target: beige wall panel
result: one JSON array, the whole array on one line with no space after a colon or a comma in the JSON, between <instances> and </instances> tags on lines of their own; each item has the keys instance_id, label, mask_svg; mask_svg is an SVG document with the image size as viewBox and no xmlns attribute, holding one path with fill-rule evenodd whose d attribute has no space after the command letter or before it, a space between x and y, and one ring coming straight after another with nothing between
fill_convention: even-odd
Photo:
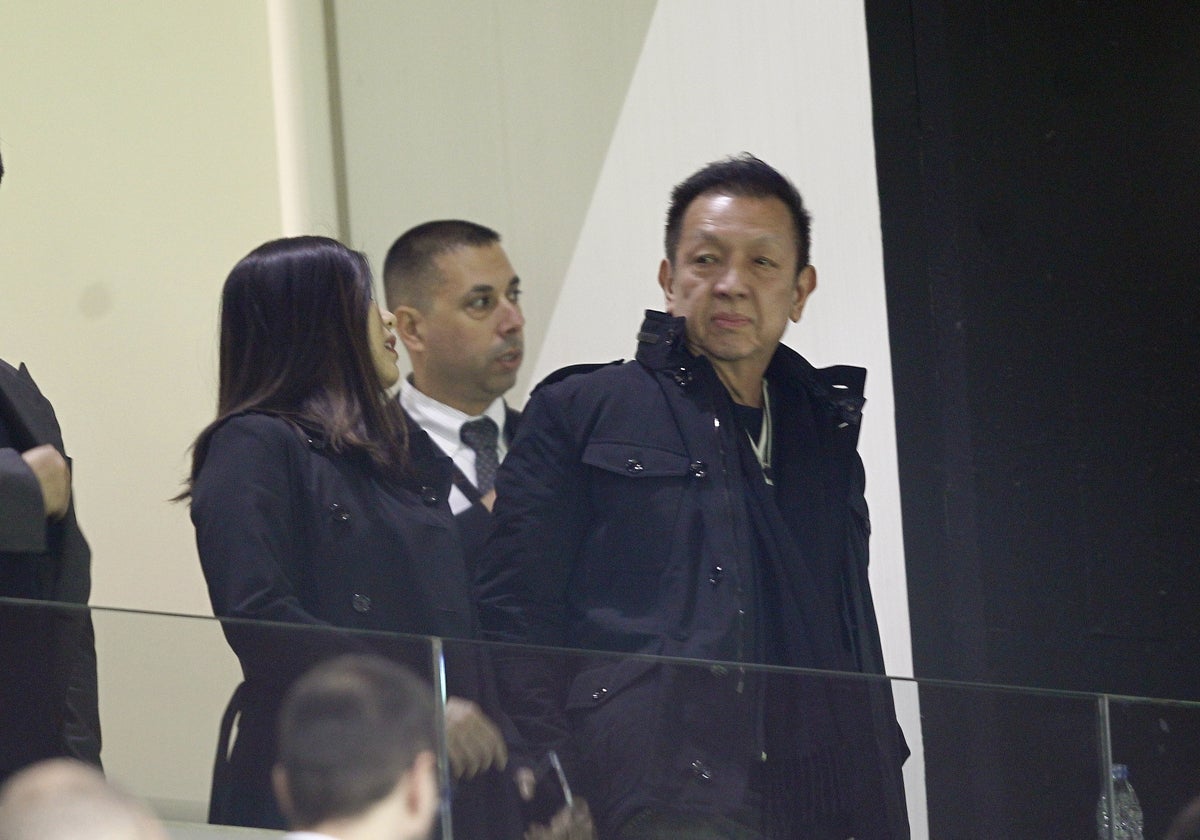
<instances>
[{"instance_id":1,"label":"beige wall panel","mask_svg":"<svg viewBox=\"0 0 1200 840\"><path fill-rule=\"evenodd\" d=\"M220 285L234 262L254 245L279 233L279 206L264 5L227 0L202 4L103 4L72 2L6 4L0 35L0 140L8 172L0 192L0 355L12 362L25 360L56 407L76 469L75 490L79 516L93 549L93 603L188 612L208 611L185 506L168 504L186 471L186 447L215 411L216 320Z\"/></svg>"},{"instance_id":2,"label":"beige wall panel","mask_svg":"<svg viewBox=\"0 0 1200 840\"><path fill-rule=\"evenodd\" d=\"M56 408L74 464L78 516L93 548L93 603L189 613L210 611L185 506L169 503L187 469L186 448L215 412L218 290L233 263L257 243L280 234L280 211L265 4L228 0L199 3L109 3L19 0L4 3L0 28L0 145L8 171L0 190L0 356L13 363L25 361ZM111 772L138 793L203 808L219 711L237 680L236 664L213 621L178 637L167 619L117 620L97 620L104 758Z\"/></svg>"}]
</instances>

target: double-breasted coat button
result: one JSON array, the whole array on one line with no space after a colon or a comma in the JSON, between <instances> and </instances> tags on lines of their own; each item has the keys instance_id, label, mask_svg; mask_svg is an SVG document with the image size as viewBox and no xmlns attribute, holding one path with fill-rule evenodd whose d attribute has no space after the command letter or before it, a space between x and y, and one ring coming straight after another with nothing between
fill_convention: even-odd
<instances>
[{"instance_id":1,"label":"double-breasted coat button","mask_svg":"<svg viewBox=\"0 0 1200 840\"><path fill-rule=\"evenodd\" d=\"M439 500L439 496L435 488L428 486L422 486L420 490L420 496L423 503L427 506L434 506L438 504Z\"/></svg>"},{"instance_id":2,"label":"double-breasted coat button","mask_svg":"<svg viewBox=\"0 0 1200 840\"><path fill-rule=\"evenodd\" d=\"M625 466L626 471L632 473L638 473L644 471L644 465L638 459L631 458L626 461Z\"/></svg>"},{"instance_id":3,"label":"double-breasted coat button","mask_svg":"<svg viewBox=\"0 0 1200 840\"><path fill-rule=\"evenodd\" d=\"M725 571L722 565L714 565L710 571L709 580L710 584L715 586L720 582L724 575Z\"/></svg>"},{"instance_id":4,"label":"double-breasted coat button","mask_svg":"<svg viewBox=\"0 0 1200 840\"><path fill-rule=\"evenodd\" d=\"M368 613L371 609L371 600L368 596L360 594L354 594L352 598L352 607L355 612L362 613Z\"/></svg>"},{"instance_id":5,"label":"double-breasted coat button","mask_svg":"<svg viewBox=\"0 0 1200 840\"><path fill-rule=\"evenodd\" d=\"M593 701L600 702L605 699L609 692L609 690L605 687L602 686L593 691L591 696Z\"/></svg>"},{"instance_id":6,"label":"double-breasted coat button","mask_svg":"<svg viewBox=\"0 0 1200 840\"><path fill-rule=\"evenodd\" d=\"M689 463L689 470L692 476L696 478L704 478L707 474L707 463L697 460Z\"/></svg>"},{"instance_id":7,"label":"double-breasted coat button","mask_svg":"<svg viewBox=\"0 0 1200 840\"><path fill-rule=\"evenodd\" d=\"M687 387L693 380L693 373L688 367L681 367L671 375L678 386L682 387Z\"/></svg>"},{"instance_id":8,"label":"double-breasted coat button","mask_svg":"<svg viewBox=\"0 0 1200 840\"><path fill-rule=\"evenodd\" d=\"M692 761L690 766L693 774L697 779L703 782L708 782L712 780L712 774L709 768L703 761L697 759Z\"/></svg>"},{"instance_id":9,"label":"double-breasted coat button","mask_svg":"<svg viewBox=\"0 0 1200 840\"><path fill-rule=\"evenodd\" d=\"M350 521L352 515L343 506L337 503L332 503L329 508L332 520L338 523L345 523Z\"/></svg>"}]
</instances>

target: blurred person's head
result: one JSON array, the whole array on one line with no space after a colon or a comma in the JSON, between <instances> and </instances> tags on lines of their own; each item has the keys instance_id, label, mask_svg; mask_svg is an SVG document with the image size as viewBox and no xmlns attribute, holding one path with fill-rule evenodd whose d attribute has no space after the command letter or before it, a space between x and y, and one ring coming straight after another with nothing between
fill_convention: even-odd
<instances>
[{"instance_id":1,"label":"blurred person's head","mask_svg":"<svg viewBox=\"0 0 1200 840\"><path fill-rule=\"evenodd\" d=\"M167 840L161 825L145 806L110 785L99 771L88 765L69 759L51 759L31 766L13 776L0 790L0 840Z\"/></svg>"},{"instance_id":2,"label":"blurred person's head","mask_svg":"<svg viewBox=\"0 0 1200 840\"><path fill-rule=\"evenodd\" d=\"M334 240L314 235L275 240L261 245L237 263L226 280L221 297L218 417L198 438L193 455L193 480L203 463L210 435L225 417L248 411L268 412L321 432L333 451L360 450L383 472L395 474L407 464L403 418L385 392L398 380L396 338L390 327L392 317L374 302L372 278L365 257Z\"/></svg>"},{"instance_id":3,"label":"blurred person's head","mask_svg":"<svg viewBox=\"0 0 1200 840\"><path fill-rule=\"evenodd\" d=\"M520 281L500 243L500 237L494 230L468 221L446 220L423 223L401 235L389 249L384 265L384 283L388 305L395 315L399 335L412 361L414 387L434 399L470 415L478 415L514 385L523 356L523 314L519 303Z\"/></svg>"},{"instance_id":4,"label":"blurred person's head","mask_svg":"<svg viewBox=\"0 0 1200 840\"><path fill-rule=\"evenodd\" d=\"M369 837L384 840L405 840L427 836L437 810L434 707L431 687L403 668L378 656L346 655L320 664L296 682L289 691L280 716L277 761L273 771L273 784L282 811L295 829L316 831L338 837Z\"/></svg>"}]
</instances>

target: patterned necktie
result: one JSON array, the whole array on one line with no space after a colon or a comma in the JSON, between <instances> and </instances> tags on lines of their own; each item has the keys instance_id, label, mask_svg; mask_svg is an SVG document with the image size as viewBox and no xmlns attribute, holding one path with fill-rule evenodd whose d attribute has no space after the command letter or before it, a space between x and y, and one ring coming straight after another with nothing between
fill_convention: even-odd
<instances>
[{"instance_id":1,"label":"patterned necktie","mask_svg":"<svg viewBox=\"0 0 1200 840\"><path fill-rule=\"evenodd\" d=\"M498 427L492 419L484 417L463 424L460 430L461 440L475 452L476 485L481 495L485 495L493 488L499 461L497 446L498 440Z\"/></svg>"}]
</instances>

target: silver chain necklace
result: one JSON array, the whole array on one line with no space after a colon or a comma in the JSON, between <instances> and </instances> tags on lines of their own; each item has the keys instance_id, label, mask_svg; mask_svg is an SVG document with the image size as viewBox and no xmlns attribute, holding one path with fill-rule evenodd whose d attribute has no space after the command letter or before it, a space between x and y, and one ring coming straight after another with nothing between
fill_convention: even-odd
<instances>
[{"instance_id":1,"label":"silver chain necklace","mask_svg":"<svg viewBox=\"0 0 1200 840\"><path fill-rule=\"evenodd\" d=\"M763 473L765 482L769 485L774 485L771 467L773 437L768 384L764 377L762 384L763 410L760 432L757 443L747 430L746 433Z\"/></svg>"}]
</instances>

